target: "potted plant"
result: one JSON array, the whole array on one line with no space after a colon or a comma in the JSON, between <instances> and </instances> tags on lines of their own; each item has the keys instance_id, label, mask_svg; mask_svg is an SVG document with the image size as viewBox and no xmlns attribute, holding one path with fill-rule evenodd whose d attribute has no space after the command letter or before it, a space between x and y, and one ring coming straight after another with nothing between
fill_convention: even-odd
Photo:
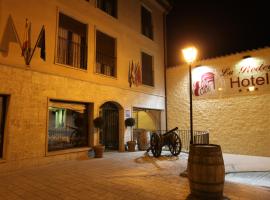
<instances>
[{"instance_id":1,"label":"potted plant","mask_svg":"<svg viewBox=\"0 0 270 200\"><path fill-rule=\"evenodd\" d=\"M105 146L101 144L97 144L99 145L96 145L93 147L95 155L95 158L102 158L103 157L103 153L105 149Z\"/></svg>"},{"instance_id":2,"label":"potted plant","mask_svg":"<svg viewBox=\"0 0 270 200\"><path fill-rule=\"evenodd\" d=\"M103 153L105 149L105 146L101 144L98 144L94 146L93 149L95 154L95 158L101 158L103 157ZM104 121L102 117L96 117L93 121L95 128L99 129L103 127L104 123Z\"/></svg>"},{"instance_id":3,"label":"potted plant","mask_svg":"<svg viewBox=\"0 0 270 200\"><path fill-rule=\"evenodd\" d=\"M104 124L104 121L102 117L96 117L93 121L95 128L102 128L103 124Z\"/></svg>"},{"instance_id":4,"label":"potted plant","mask_svg":"<svg viewBox=\"0 0 270 200\"><path fill-rule=\"evenodd\" d=\"M135 151L135 147L136 143L134 140L133 135L132 128L135 124L135 119L133 118L129 118L125 119L125 125L126 127L130 127L131 131L131 141L128 141L127 143L128 147L128 151L130 152L134 152Z\"/></svg>"}]
</instances>

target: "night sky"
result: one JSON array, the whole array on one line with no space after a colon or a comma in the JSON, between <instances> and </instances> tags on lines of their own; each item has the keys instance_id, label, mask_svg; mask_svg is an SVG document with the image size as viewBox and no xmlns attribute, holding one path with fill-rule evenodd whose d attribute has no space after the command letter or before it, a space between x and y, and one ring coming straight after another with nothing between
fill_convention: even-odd
<instances>
[{"instance_id":1,"label":"night sky","mask_svg":"<svg viewBox=\"0 0 270 200\"><path fill-rule=\"evenodd\" d=\"M236 0L232 2L228 1L220 3L221 2L204 3L208 1L197 2L191 0L187 1L175 0L173 9L170 12L167 17L167 40L168 66L174 66L184 62L180 58L181 49L187 46L192 45L196 46L199 51L199 59L210 58L261 47L270 46L270 9L266 2L268 1L247 1L240 3Z\"/></svg>"}]
</instances>

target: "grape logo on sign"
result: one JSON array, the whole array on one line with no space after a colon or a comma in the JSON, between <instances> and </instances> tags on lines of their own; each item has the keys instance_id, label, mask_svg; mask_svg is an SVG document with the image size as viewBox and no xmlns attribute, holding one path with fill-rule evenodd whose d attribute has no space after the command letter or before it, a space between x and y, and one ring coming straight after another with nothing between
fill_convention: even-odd
<instances>
[{"instance_id":1,"label":"grape logo on sign","mask_svg":"<svg viewBox=\"0 0 270 200\"><path fill-rule=\"evenodd\" d=\"M203 73L200 77L200 80L195 81L195 83L193 83L193 94L196 96L200 96L207 93L211 92L215 90L215 74L212 72L205 72L207 73Z\"/></svg>"}]
</instances>

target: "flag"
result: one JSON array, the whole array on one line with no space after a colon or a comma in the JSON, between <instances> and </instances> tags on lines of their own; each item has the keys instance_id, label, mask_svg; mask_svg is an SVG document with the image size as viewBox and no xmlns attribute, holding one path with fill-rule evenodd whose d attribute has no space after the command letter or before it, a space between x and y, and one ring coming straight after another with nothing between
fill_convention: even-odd
<instances>
[{"instance_id":1,"label":"flag","mask_svg":"<svg viewBox=\"0 0 270 200\"><path fill-rule=\"evenodd\" d=\"M135 66L132 59L131 66L131 83L134 84L135 84Z\"/></svg>"},{"instance_id":2,"label":"flag","mask_svg":"<svg viewBox=\"0 0 270 200\"><path fill-rule=\"evenodd\" d=\"M137 84L140 85L142 84L142 71L141 66L138 62L137 64L137 74L136 72L137 78L136 77L137 81Z\"/></svg>"},{"instance_id":3,"label":"flag","mask_svg":"<svg viewBox=\"0 0 270 200\"><path fill-rule=\"evenodd\" d=\"M46 60L46 53L45 48L46 50L45 45L45 30L44 26L43 26L38 38L37 45L38 48L39 46L40 50L40 58L44 60L45 62Z\"/></svg>"},{"instance_id":4,"label":"flag","mask_svg":"<svg viewBox=\"0 0 270 200\"><path fill-rule=\"evenodd\" d=\"M138 88L138 64L135 64L135 84Z\"/></svg>"},{"instance_id":5,"label":"flag","mask_svg":"<svg viewBox=\"0 0 270 200\"><path fill-rule=\"evenodd\" d=\"M22 46L22 57L23 55L25 59L27 64L28 64L29 56L30 58L31 48L31 24L28 20L27 18L26 20L25 29L24 38Z\"/></svg>"},{"instance_id":6,"label":"flag","mask_svg":"<svg viewBox=\"0 0 270 200\"><path fill-rule=\"evenodd\" d=\"M11 16L9 16L4 31L0 45L0 51L7 53L8 53L9 49L9 44L10 42L19 43L20 47L21 45L21 43L19 39L18 34L14 25L14 24L13 20Z\"/></svg>"}]
</instances>

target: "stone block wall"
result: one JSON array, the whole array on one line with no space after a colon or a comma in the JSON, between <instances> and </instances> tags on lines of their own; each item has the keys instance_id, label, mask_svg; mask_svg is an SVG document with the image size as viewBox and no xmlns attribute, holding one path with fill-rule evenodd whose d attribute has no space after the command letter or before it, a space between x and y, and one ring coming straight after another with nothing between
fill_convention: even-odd
<instances>
[{"instance_id":1,"label":"stone block wall","mask_svg":"<svg viewBox=\"0 0 270 200\"><path fill-rule=\"evenodd\" d=\"M88 149L78 150L74 149L67 152L63 152L59 155L55 154L48 154L47 150L47 134L48 112L48 103L49 99L67 100L81 102L88 102L94 104L94 117L99 115L99 109L102 104L108 101L113 101L118 103L122 108L122 112L120 112L120 120L124 121L124 110L132 110L133 107L141 107L165 110L164 97L156 95L147 94L120 88L113 86L106 86L86 81L77 80L62 76L58 76L34 71L28 68L19 68L2 65L0 65L0 93L9 95L9 99L5 131L4 154L3 161L8 165L0 165L0 168L4 168L9 169L12 164L12 168L34 165L55 161L58 159L67 159L84 156ZM120 128L120 135L119 139L120 151L124 151L124 146L129 139L129 131L124 126L124 122L122 122ZM93 131L89 131L90 143L90 147L98 143L98 133L96 129L91 130Z\"/></svg>"},{"instance_id":2,"label":"stone block wall","mask_svg":"<svg viewBox=\"0 0 270 200\"><path fill-rule=\"evenodd\" d=\"M208 130L210 133L210 142L221 145L223 152L227 153L253 155L260 156L270 156L269 148L270 144L270 84L266 77L270 75L269 59L270 51L269 47L263 49L255 50L217 58L199 61L193 64L193 66L199 65L211 68L215 73L215 90L211 90L209 86L206 93L200 96L193 96L193 124L194 130ZM189 129L189 89L188 66L182 65L183 66L172 67L167 70L168 123L169 129L177 126L181 129ZM241 63L245 55L249 55L253 58L259 60L258 63ZM233 75L221 76L227 68L233 70ZM231 81L236 81L239 76L245 86L238 87L238 83L231 83ZM252 90L252 78L255 91L248 91L250 86ZM196 72L199 68L193 70L193 79L195 79ZM248 73L246 67L250 67ZM248 86L248 79L251 84ZM246 70L244 73L240 72Z\"/></svg>"}]
</instances>

